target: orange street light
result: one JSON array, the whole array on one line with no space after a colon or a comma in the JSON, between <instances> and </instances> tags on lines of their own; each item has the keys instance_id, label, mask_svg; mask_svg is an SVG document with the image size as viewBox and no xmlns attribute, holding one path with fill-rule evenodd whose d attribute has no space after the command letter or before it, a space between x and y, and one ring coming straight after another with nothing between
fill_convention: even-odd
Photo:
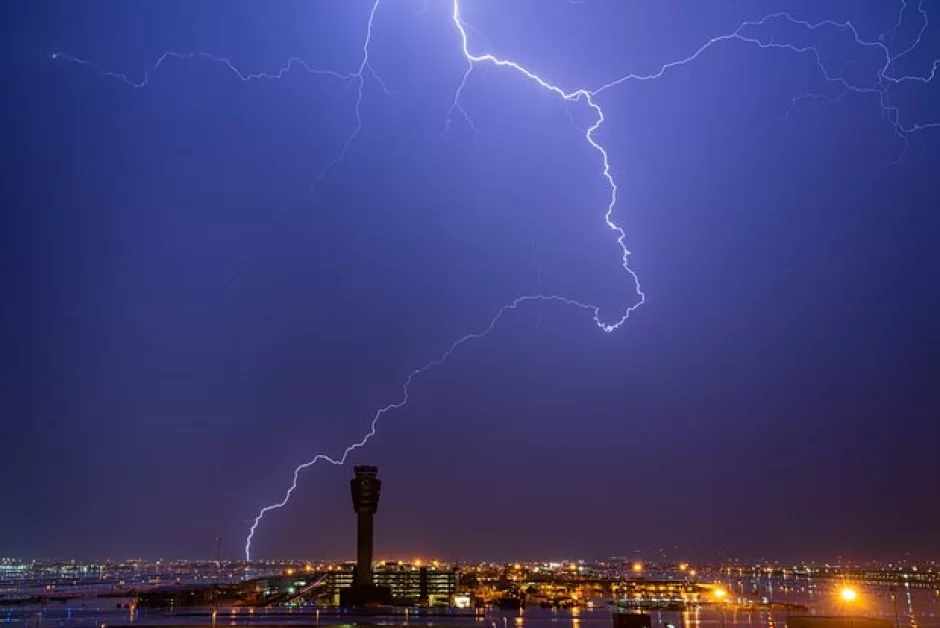
<instances>
[{"instance_id":1,"label":"orange street light","mask_svg":"<svg viewBox=\"0 0 940 628\"><path fill-rule=\"evenodd\" d=\"M853 602L857 600L858 594L856 590L848 586L844 586L840 591L840 596L843 601L847 603Z\"/></svg>"}]
</instances>

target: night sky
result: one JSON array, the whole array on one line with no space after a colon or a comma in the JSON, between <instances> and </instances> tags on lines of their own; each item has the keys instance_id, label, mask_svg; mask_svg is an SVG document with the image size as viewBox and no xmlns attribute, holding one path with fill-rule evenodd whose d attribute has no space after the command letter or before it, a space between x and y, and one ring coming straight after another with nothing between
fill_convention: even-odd
<instances>
[{"instance_id":1,"label":"night sky","mask_svg":"<svg viewBox=\"0 0 940 628\"><path fill-rule=\"evenodd\" d=\"M479 133L457 116L449 133L442 134L465 64L445 0L384 0L376 14L370 61L390 93L367 74L360 132L344 160L311 186L355 128L356 84L295 69L278 80L246 82L209 58L167 59L140 89L52 54L62 52L139 81L165 50L224 56L244 72L275 72L292 56L345 74L358 68L370 5L366 0L64 3L16 0L0 4L3 52L0 308L0 555L31 557L210 557L220 535L226 557L240 558L250 523L261 507L281 498L296 465L322 451L336 456L365 433L376 409L400 399L403 380L521 294L561 294L596 305L611 319L636 299L603 216L608 191L583 130L595 120L584 104L566 103L509 70L478 66L461 99ZM376 438L348 461L377 464L385 484L377 521L377 554L388 558L503 559L667 555L678 558L940 558L940 263L940 127L898 137L876 94L846 94L824 81L813 55L726 41L654 81L625 83L596 97L608 118L600 134L621 191L615 217L624 226L648 302L615 334L599 330L585 311L555 303L526 304L411 386L411 404L382 418ZM895 54L911 45L923 23L914 0L893 32L900 4L894 1L594 0L462 0L474 50L512 58L565 88L594 88L630 73L649 74L745 21L785 8L802 20L852 19L865 39L884 38ZM290 506L266 517L254 542L255 557L349 558L354 552L348 468L318 465L304 473ZM754 34L817 49L827 69L857 85L874 86L884 59L838 30L807 31L777 23ZM940 121L940 80L900 84L889 92L905 126ZM931 26L892 72L927 76L940 52L940 27Z\"/></svg>"}]
</instances>

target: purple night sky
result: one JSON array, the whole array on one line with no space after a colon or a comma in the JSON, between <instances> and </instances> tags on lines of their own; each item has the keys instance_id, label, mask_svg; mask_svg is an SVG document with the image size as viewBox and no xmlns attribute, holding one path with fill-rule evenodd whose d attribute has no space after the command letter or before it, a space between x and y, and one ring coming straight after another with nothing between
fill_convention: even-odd
<instances>
[{"instance_id":1,"label":"purple night sky","mask_svg":"<svg viewBox=\"0 0 940 628\"><path fill-rule=\"evenodd\" d=\"M400 400L402 381L522 294L562 295L599 306L603 319L614 319L637 298L604 215L610 196L598 153L584 138L596 115L585 102L567 102L511 69L480 63L468 78L453 124L444 132L466 64L448 0L383 0L376 13L360 110L362 127L343 159L312 186L356 128L357 81L310 73L296 63L278 79L243 81L223 63L203 56L168 59L145 75L164 51L204 52L226 58L244 74L277 72L292 57L346 74L359 68L371 0L58 3L18 0L0 6L6 64L3 71L0 362L1 557L212 557L219 535L226 555L237 559L258 509L282 498L295 466L322 451L336 457L365 434L376 409ZM556 302L527 302L411 384L409 404L382 417L376 437L348 462L378 464L384 484L375 530L378 557L434 556L459 560L668 555L675 558L938 558L940 455L940 267L936 256L940 209L940 117L940 30L916 1L831 1L461 0L471 49L517 62L567 90L596 88L626 75L650 75L742 25L786 8L793 17L757 24L653 80L630 80L593 96L606 118L595 137L607 151L620 196L612 217L622 226L648 301L614 334L600 331L586 311ZM304 472L289 507L267 515L254 540L254 557L347 558L354 552L348 468L319 465ZM852 22L863 43L835 24L809 30L794 20Z\"/></svg>"}]
</instances>

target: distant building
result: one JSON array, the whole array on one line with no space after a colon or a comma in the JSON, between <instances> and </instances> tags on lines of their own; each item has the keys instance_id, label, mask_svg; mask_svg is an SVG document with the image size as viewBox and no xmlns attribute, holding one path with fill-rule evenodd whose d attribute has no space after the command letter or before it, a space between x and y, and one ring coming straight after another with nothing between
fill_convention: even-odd
<instances>
[{"instance_id":1,"label":"distant building","mask_svg":"<svg viewBox=\"0 0 940 628\"><path fill-rule=\"evenodd\" d=\"M637 608L664 609L680 610L690 605L697 605L701 600L703 593L708 589L701 585L680 580L650 580L642 578L625 582L615 587L615 595L619 595L618 605Z\"/></svg>"},{"instance_id":2,"label":"distant building","mask_svg":"<svg viewBox=\"0 0 940 628\"><path fill-rule=\"evenodd\" d=\"M404 563L388 562L372 568L372 580L376 586L386 587L390 590L395 604L442 606L452 605L457 592L457 569L438 567L432 565L420 566ZM328 572L326 585L334 602L339 603L342 590L353 586L355 570L353 565L349 564L340 569L334 569Z\"/></svg>"}]
</instances>

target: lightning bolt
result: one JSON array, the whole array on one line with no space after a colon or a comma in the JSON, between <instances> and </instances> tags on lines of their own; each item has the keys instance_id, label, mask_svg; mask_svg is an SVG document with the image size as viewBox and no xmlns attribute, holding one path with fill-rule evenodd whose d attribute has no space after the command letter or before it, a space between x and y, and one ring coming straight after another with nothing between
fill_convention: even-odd
<instances>
[{"instance_id":1,"label":"lightning bolt","mask_svg":"<svg viewBox=\"0 0 940 628\"><path fill-rule=\"evenodd\" d=\"M466 121L476 130L467 112L460 104L460 98L467 85L467 81L477 65L486 63L513 71L567 102L585 102L595 114L595 122L585 131L585 138L588 143L599 155L601 164L601 174L609 189L609 199L604 216L605 225L616 234L616 241L621 251L621 265L630 277L635 288L637 299L634 304L626 308L620 316L612 322L605 322L601 320L599 313L595 311L595 323L606 332L613 332L626 322L631 313L645 303L645 295L641 288L638 275L629 267L630 252L625 243L626 231L612 219L618 197L619 188L611 172L608 151L596 140L596 134L605 121L603 109L594 101L595 92L584 89L569 91L548 82L533 72L514 61L502 59L491 54L474 54L469 47L469 35L461 16L459 0L453 0L451 17L453 25L459 35L462 53L467 63L467 68L457 89L448 117L447 127L451 125L451 118L454 111L459 111Z\"/></svg>"},{"instance_id":2,"label":"lightning bolt","mask_svg":"<svg viewBox=\"0 0 940 628\"><path fill-rule=\"evenodd\" d=\"M352 452L363 447L375 436L378 422L388 412L405 407L410 400L410 387L417 377L436 367L443 366L450 357L465 344L473 340L483 339L490 334L500 320L508 313L517 309L526 302L556 302L591 312L597 321L599 308L567 297L557 296L529 295L522 296L503 306L491 320L487 326L480 331L466 334L451 344L449 348L437 358L410 372L401 387L402 394L400 399L377 410L373 416L368 431L361 440L350 445L337 457L332 457L326 454L318 454L310 460L301 464L294 470L292 482L281 501L264 507L253 521L246 541L245 552L246 560L250 560L251 544L257 529L265 515L269 512L286 506L298 485L300 472L321 461L337 466L342 466Z\"/></svg>"},{"instance_id":3,"label":"lightning bolt","mask_svg":"<svg viewBox=\"0 0 940 628\"><path fill-rule=\"evenodd\" d=\"M361 112L367 77L373 78L387 96L390 92L386 83L375 71L370 62L370 51L374 29L375 19L381 0L374 0L368 15L366 33L362 46L362 58L357 68L354 72L342 73L334 70L317 68L298 57L292 57L280 68L275 72L245 73L227 58L204 52L179 52L167 51L160 55L150 68L143 73L142 78L136 81L126 74L110 71L95 63L57 51L49 55L52 60L63 60L92 69L104 77L118 79L130 87L137 89L145 88L150 82L152 74L158 71L168 60L206 60L221 65L240 80L247 83L265 80L280 80L293 70L299 68L312 75L323 76L347 82L355 82L357 91L354 109L355 125L339 153L320 171L311 184L311 190L315 189L336 165L342 162L361 131L363 122Z\"/></svg>"},{"instance_id":4,"label":"lightning bolt","mask_svg":"<svg viewBox=\"0 0 940 628\"><path fill-rule=\"evenodd\" d=\"M910 45L897 54L892 54L885 40L899 29L910 6L907 0L902 0L896 23L889 30L882 33L874 40L865 39L851 21L822 20L814 22L798 18L787 12L772 13L760 19L742 22L733 32L711 38L688 56L662 65L656 72L645 74L632 73L616 79L594 90L592 96L631 81L649 81L661 78L670 70L689 64L720 43L734 41L755 46L762 49L777 49L811 56L824 80L842 90L838 95L830 98L817 94L805 94L794 99L794 104L806 98L823 98L829 100L840 100L850 94L873 95L877 97L882 113L895 133L906 143L910 134L930 128L940 128L940 121L904 124L899 106L891 104L889 87L911 82L927 84L934 80L940 67L940 58L934 59L927 74L898 75L891 71L898 61L920 46L929 25L929 16L923 5L925 0L919 0L916 9L922 21L918 34ZM844 76L833 73L827 68L816 44L798 45L763 38L755 32L762 27L782 23L801 28L811 34L827 29L847 34L857 47L878 52L883 61L869 85L854 84Z\"/></svg>"},{"instance_id":5,"label":"lightning bolt","mask_svg":"<svg viewBox=\"0 0 940 628\"><path fill-rule=\"evenodd\" d=\"M350 73L344 74L331 70L319 69L311 66L301 58L295 57L290 58L283 66L273 73L262 72L258 73L244 73L227 58L204 52L192 52L184 53L168 51L160 55L153 65L142 74L142 78L136 81L126 74L107 70L98 64L60 52L51 53L49 57L53 60L62 60L89 68L106 78L116 78L130 87L137 89L145 88L150 82L152 74L156 72L170 60L195 60L199 59L211 61L224 67L243 82L251 82L263 80L279 80L298 67L311 74L329 76L346 82L361 75L362 67L359 73Z\"/></svg>"},{"instance_id":6,"label":"lightning bolt","mask_svg":"<svg viewBox=\"0 0 940 628\"><path fill-rule=\"evenodd\" d=\"M632 304L612 318L603 318L598 307L568 297L552 295L524 295L503 306L482 330L461 337L436 359L410 372L402 384L400 399L375 411L364 438L349 446L337 457L321 453L295 468L291 484L280 501L262 508L252 523L245 543L245 558L250 561L252 542L265 514L286 506L298 485L301 472L321 461L333 465L343 465L351 453L365 446L375 436L379 421L388 413L403 408L409 403L412 384L427 371L444 365L451 356L467 343L486 338L504 316L528 303L558 303L589 312L597 328L609 333L619 329L646 299L638 277L629 265L630 252L626 245L626 231L615 219L619 189L611 170L609 154L598 138L606 117L600 101L605 93L627 83L653 81L692 63L720 44L735 42L766 50L780 50L811 57L824 81L836 89L835 95L808 93L793 99L788 113L802 101L809 98L839 101L851 95L874 97L888 126L906 145L910 134L940 126L940 121L910 122L904 120L901 108L892 101L890 88L907 83L931 84L940 70L940 58L934 59L924 74L898 74L896 70L899 61L921 47L929 25L929 17L922 0L912 7L908 0L901 0L895 24L873 39L866 39L851 21L823 20L812 22L785 12L772 13L756 20L744 21L731 32L711 38L684 57L662 64L655 72L626 74L596 88L565 89L546 80L534 71L512 60L474 51L471 46L471 33L478 34L461 17L462 0L441 0L450 3L449 18L466 65L445 120L445 134L451 129L457 115L476 133L480 132L460 100L477 66L487 64L516 74L567 103L583 103L594 113L594 121L584 132L584 139L598 156L600 175L609 192L602 218L620 249L620 264L634 286L636 297ZM170 60L204 59L221 65L242 81L279 80L295 69L355 84L357 91L354 109L355 125L339 153L320 173L313 182L313 188L337 165L344 160L363 127L361 111L368 79L373 79L387 95L391 92L372 66L370 58L376 15L383 0L372 0L360 62L354 71L346 73L315 68L300 58L292 58L274 73L244 73L226 58L202 52L190 53L166 52L136 81L83 59L60 53L50 55L53 60L62 59L91 69L106 77L115 78L134 88L145 88L153 74ZM878 53L881 63L868 84L856 83L828 68L816 43L801 45L777 41L773 34L774 27L784 24L802 30L809 35L820 37L831 32L840 34L859 50ZM908 46L893 54L887 40L896 36L909 13L916 13L920 28ZM581 4L585 0L567 0L573 4ZM420 13L428 10L426 0Z\"/></svg>"},{"instance_id":7,"label":"lightning bolt","mask_svg":"<svg viewBox=\"0 0 940 628\"><path fill-rule=\"evenodd\" d=\"M345 142L340 153L324 168L312 183L311 189L315 189L327 174L337 165L345 159L350 148L362 129L362 122L361 107L363 99L367 73L374 78L388 96L389 91L385 83L373 68L370 62L370 51L374 29L375 16L382 0L374 0L368 18L366 34L362 47L362 60L357 70L349 77L357 82L357 94L355 104L355 116L356 124L354 129Z\"/></svg>"}]
</instances>

